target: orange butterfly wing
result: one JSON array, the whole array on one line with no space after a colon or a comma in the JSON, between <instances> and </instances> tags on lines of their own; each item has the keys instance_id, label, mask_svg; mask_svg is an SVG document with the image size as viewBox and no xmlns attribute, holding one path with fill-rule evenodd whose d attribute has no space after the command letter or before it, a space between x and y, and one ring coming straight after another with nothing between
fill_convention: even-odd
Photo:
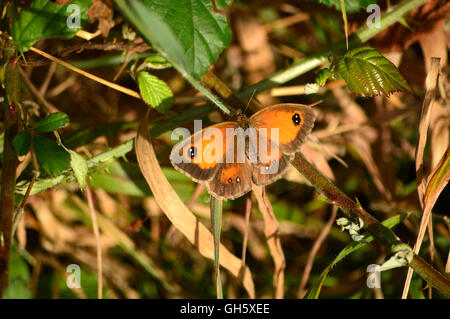
<instances>
[{"instance_id":1,"label":"orange butterfly wing","mask_svg":"<svg viewBox=\"0 0 450 319\"><path fill-rule=\"evenodd\" d=\"M237 198L247 193L251 188L251 167L247 161L243 163L224 163L220 165L214 178L206 183L207 188L209 193L220 199L232 199Z\"/></svg>"},{"instance_id":2,"label":"orange butterfly wing","mask_svg":"<svg viewBox=\"0 0 450 319\"><path fill-rule=\"evenodd\" d=\"M212 179L218 170L218 163L223 162L226 151L226 128L234 129L238 126L236 122L225 122L210 126L192 135L174 146L170 155L170 159L173 166L178 170L187 175L195 181L198 182L208 181Z\"/></svg>"},{"instance_id":3,"label":"orange butterfly wing","mask_svg":"<svg viewBox=\"0 0 450 319\"><path fill-rule=\"evenodd\" d=\"M315 117L314 111L308 106L300 104L279 104L262 109L250 117L250 126L258 129L263 128L267 129L268 138L279 145L281 152L285 154L292 154L299 151L300 147L304 142L307 136L311 131L314 125ZM278 129L278 142L273 138L271 129Z\"/></svg>"},{"instance_id":4,"label":"orange butterfly wing","mask_svg":"<svg viewBox=\"0 0 450 319\"><path fill-rule=\"evenodd\" d=\"M281 176L288 167L289 162L292 158L294 153L298 151L313 127L315 118L313 110L309 106L298 104L278 104L261 110L250 117L249 122L250 127L257 129L258 135L257 147L258 151L258 159L252 168L252 174L255 184L262 185L269 184L280 178ZM260 141L267 141L262 143Z\"/></svg>"},{"instance_id":5,"label":"orange butterfly wing","mask_svg":"<svg viewBox=\"0 0 450 319\"><path fill-rule=\"evenodd\" d=\"M170 157L171 162L176 169L187 175L197 182L205 182L209 193L220 199L231 199L239 197L248 192L251 188L251 177L250 166L245 156L245 148L241 154L237 149L236 136L232 134L239 125L235 122L226 122L208 127L184 140L175 146L172 150ZM227 154L234 154L227 161ZM233 151L230 147L234 147Z\"/></svg>"}]
</instances>

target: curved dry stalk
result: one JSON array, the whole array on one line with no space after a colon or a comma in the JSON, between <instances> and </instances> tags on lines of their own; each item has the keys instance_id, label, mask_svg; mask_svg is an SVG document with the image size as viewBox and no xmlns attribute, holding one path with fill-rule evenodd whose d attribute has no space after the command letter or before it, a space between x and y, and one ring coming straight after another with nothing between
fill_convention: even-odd
<instances>
[{"instance_id":1,"label":"curved dry stalk","mask_svg":"<svg viewBox=\"0 0 450 319\"><path fill-rule=\"evenodd\" d=\"M282 299L284 295L284 271L286 263L280 240L279 229L279 225L274 214L272 206L265 192L265 187L253 184L252 189L258 202L259 208L263 216L265 227L264 231L271 254L275 265L274 274L275 298Z\"/></svg>"},{"instance_id":2,"label":"curved dry stalk","mask_svg":"<svg viewBox=\"0 0 450 319\"><path fill-rule=\"evenodd\" d=\"M435 99L437 82L440 68L440 58L431 58L431 67L426 79L426 93L420 117L419 130L419 139L416 151L415 165L416 169L416 177L418 186L417 190L420 204L423 210L422 218L416 242L413 249L415 254L419 253L427 225L431 241L433 239L432 228L430 224L431 218L431 206L428 210L425 206L430 206L425 204L426 179L423 168L423 159L424 151L427 140L428 129L430 122L431 110ZM406 299L408 294L413 273L413 269L409 267L402 295L402 299Z\"/></svg>"},{"instance_id":3,"label":"curved dry stalk","mask_svg":"<svg viewBox=\"0 0 450 319\"><path fill-rule=\"evenodd\" d=\"M146 180L158 204L164 213L171 222L198 250L202 255L210 259L214 260L214 245L213 236L206 226L202 224L186 206L178 196L163 173L157 159L150 139L148 126L146 117L145 116L139 128L135 144L136 153L140 169ZM244 287L251 298L255 296L254 284L251 273L248 267L245 267L242 277L239 276L241 272L241 260L234 255L224 246L220 244L220 254L219 261L221 265L235 276L241 280Z\"/></svg>"},{"instance_id":4,"label":"curved dry stalk","mask_svg":"<svg viewBox=\"0 0 450 319\"><path fill-rule=\"evenodd\" d=\"M302 299L306 293L305 287L310 275L311 270L314 262L314 259L323 242L329 233L331 229L336 218L337 212L337 206L333 205L332 208L332 214L329 220L319 235L314 243L312 248L309 254L308 258L301 280L298 290L297 295L298 299Z\"/></svg>"}]
</instances>

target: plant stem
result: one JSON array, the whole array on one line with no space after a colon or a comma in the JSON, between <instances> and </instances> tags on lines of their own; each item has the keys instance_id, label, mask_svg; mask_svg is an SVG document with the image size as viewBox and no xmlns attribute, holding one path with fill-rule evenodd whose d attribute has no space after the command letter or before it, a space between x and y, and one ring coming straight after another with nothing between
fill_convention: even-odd
<instances>
[{"instance_id":1,"label":"plant stem","mask_svg":"<svg viewBox=\"0 0 450 319\"><path fill-rule=\"evenodd\" d=\"M211 195L210 202L210 209L212 228L213 232L214 250L214 261L215 265L216 281L217 299L223 299L223 293L220 272L220 265L219 258L220 260L219 251L221 230L222 214L222 200L218 199Z\"/></svg>"},{"instance_id":2,"label":"plant stem","mask_svg":"<svg viewBox=\"0 0 450 319\"><path fill-rule=\"evenodd\" d=\"M8 284L9 272L9 261L12 227L12 218L15 206L15 191L17 160L17 156L14 148L12 144L12 140L17 133L17 128L18 109L20 101L19 95L20 91L19 69L16 60L16 51L12 41L6 40L5 46L3 50L3 56L7 62L5 68L5 80L6 100L4 104L4 146L2 164L1 191L0 198L0 293L0 297Z\"/></svg>"},{"instance_id":3,"label":"plant stem","mask_svg":"<svg viewBox=\"0 0 450 319\"><path fill-rule=\"evenodd\" d=\"M404 245L394 232L382 224L365 210L361 206L360 204L355 202L348 197L338 188L322 174L310 163L307 161L301 153L297 153L292 163L312 184L315 188L325 195L332 203L342 208L343 212L350 218L353 219L356 217L363 220L365 228L391 252L392 250L400 245ZM412 260L409 265L424 279L432 286L436 288L449 297L450 297L450 281L422 259L418 255L414 254Z\"/></svg>"},{"instance_id":4,"label":"plant stem","mask_svg":"<svg viewBox=\"0 0 450 319\"><path fill-rule=\"evenodd\" d=\"M450 297L450 284L448 278L443 275L434 268L419 256L415 255L410 263L410 267L411 267L431 286L436 288L442 293L448 297Z\"/></svg>"},{"instance_id":5,"label":"plant stem","mask_svg":"<svg viewBox=\"0 0 450 319\"><path fill-rule=\"evenodd\" d=\"M313 185L315 187L329 199L331 203L340 206L348 218L353 219L356 217L362 220L367 230L384 245L390 249L391 249L392 245L399 243L399 239L392 230L384 226L370 214L362 208L360 204L353 201L314 167L311 163L307 161L301 153L297 153L292 163Z\"/></svg>"}]
</instances>

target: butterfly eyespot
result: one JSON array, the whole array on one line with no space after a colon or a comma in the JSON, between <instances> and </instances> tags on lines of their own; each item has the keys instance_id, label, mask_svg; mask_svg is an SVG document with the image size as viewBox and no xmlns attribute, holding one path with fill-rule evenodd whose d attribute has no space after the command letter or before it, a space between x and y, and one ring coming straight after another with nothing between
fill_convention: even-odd
<instances>
[{"instance_id":1,"label":"butterfly eyespot","mask_svg":"<svg viewBox=\"0 0 450 319\"><path fill-rule=\"evenodd\" d=\"M238 176L236 179L236 183L240 183L240 178Z\"/></svg>"},{"instance_id":2,"label":"butterfly eyespot","mask_svg":"<svg viewBox=\"0 0 450 319\"><path fill-rule=\"evenodd\" d=\"M196 155L197 151L196 147L193 146L189 148L189 154L190 158L192 158L193 159Z\"/></svg>"},{"instance_id":3,"label":"butterfly eyespot","mask_svg":"<svg viewBox=\"0 0 450 319\"><path fill-rule=\"evenodd\" d=\"M231 184L233 180L231 179L233 178L229 178L228 181L229 184Z\"/></svg>"},{"instance_id":4,"label":"butterfly eyespot","mask_svg":"<svg viewBox=\"0 0 450 319\"><path fill-rule=\"evenodd\" d=\"M292 116L292 120L294 124L294 125L298 126L301 122L301 119L299 114L297 113L296 113Z\"/></svg>"}]
</instances>

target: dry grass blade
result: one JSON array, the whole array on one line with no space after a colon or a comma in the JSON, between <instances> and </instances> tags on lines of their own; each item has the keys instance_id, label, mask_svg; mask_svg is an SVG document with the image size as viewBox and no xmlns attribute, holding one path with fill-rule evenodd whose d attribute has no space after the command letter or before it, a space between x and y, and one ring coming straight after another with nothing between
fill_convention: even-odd
<instances>
[{"instance_id":1,"label":"dry grass blade","mask_svg":"<svg viewBox=\"0 0 450 319\"><path fill-rule=\"evenodd\" d=\"M424 175L423 162L424 149L426 144L432 106L434 102L440 66L440 58L431 58L431 64L430 71L427 76L426 83L426 93L421 113L419 127L419 140L416 152L416 176L418 187L417 189L420 203L423 209L422 217L418 235L415 245L413 249L414 253L418 255L422 243L425 231L431 219L431 211L435 201L430 205L431 201L429 200L425 208L425 203L426 179ZM402 299L406 299L407 297L413 273L413 269L409 267L402 295ZM432 230L429 226L430 240L432 240Z\"/></svg>"},{"instance_id":2,"label":"dry grass blade","mask_svg":"<svg viewBox=\"0 0 450 319\"><path fill-rule=\"evenodd\" d=\"M264 231L271 254L275 265L274 274L275 298L282 299L284 295L284 279L285 259L281 244L279 232L279 225L274 214L272 206L265 192L265 187L263 186L252 185L252 189L258 202L259 208L263 216L265 226Z\"/></svg>"},{"instance_id":3,"label":"dry grass blade","mask_svg":"<svg viewBox=\"0 0 450 319\"><path fill-rule=\"evenodd\" d=\"M426 80L426 93L420 118L419 129L419 140L416 152L416 175L418 186L418 190L419 200L423 208L423 199L426 185L423 170L423 159L424 151L427 139L428 129L430 121L431 110L434 102L436 91L437 82L439 74L440 62L440 58L431 58L431 68Z\"/></svg>"},{"instance_id":4,"label":"dry grass blade","mask_svg":"<svg viewBox=\"0 0 450 319\"><path fill-rule=\"evenodd\" d=\"M148 133L148 127L147 120L145 117L141 124L136 139L135 148L140 169L152 191L154 197L165 214L172 223L199 251L204 256L210 259L214 259L214 243L212 234L191 212L180 199L167 180L160 167ZM254 285L250 270L246 267L240 278L241 260L232 254L226 247L220 244L220 264L241 280L245 289L251 298L255 297Z\"/></svg>"}]
</instances>

